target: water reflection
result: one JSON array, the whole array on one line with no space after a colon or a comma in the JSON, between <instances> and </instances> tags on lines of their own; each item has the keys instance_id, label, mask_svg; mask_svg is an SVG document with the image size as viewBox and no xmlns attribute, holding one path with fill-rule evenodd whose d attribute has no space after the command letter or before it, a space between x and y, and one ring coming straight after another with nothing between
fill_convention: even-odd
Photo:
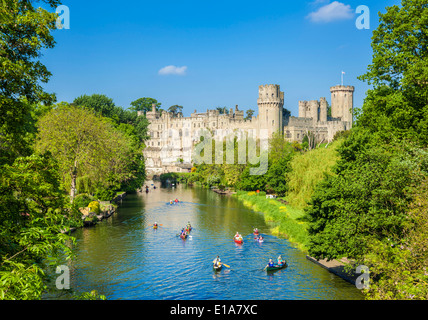
<instances>
[{"instance_id":1,"label":"water reflection","mask_svg":"<svg viewBox=\"0 0 428 320\"><path fill-rule=\"evenodd\" d=\"M113 217L92 228L77 231L76 258L71 262L72 272L72 287L78 291L97 290L109 299L218 299L223 300L238 299L362 299L361 294L355 287L308 261L302 253L285 240L272 236L262 214L247 209L233 197L224 197L203 189L180 186L175 189L159 188L148 193L128 196ZM275 259L280 255L290 264L287 268L270 273L263 270L270 258ZM218 254L229 267L215 273L212 267L212 261ZM176 235L190 221L193 226L190 238L183 240ZM256 226L265 239L262 244L254 240L253 230ZM244 244L236 244L232 238L238 230L244 238ZM181 203L170 205L168 200L179 198ZM154 221L161 225L158 229L153 229Z\"/></svg>"}]
</instances>

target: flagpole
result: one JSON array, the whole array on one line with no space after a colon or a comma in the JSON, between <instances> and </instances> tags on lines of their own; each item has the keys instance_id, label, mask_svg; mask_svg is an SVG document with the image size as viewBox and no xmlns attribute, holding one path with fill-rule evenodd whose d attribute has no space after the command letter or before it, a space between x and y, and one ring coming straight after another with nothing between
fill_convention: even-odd
<instances>
[{"instance_id":1,"label":"flagpole","mask_svg":"<svg viewBox=\"0 0 428 320\"><path fill-rule=\"evenodd\" d=\"M341 84L343 87L343 72L342 70L341 77Z\"/></svg>"}]
</instances>

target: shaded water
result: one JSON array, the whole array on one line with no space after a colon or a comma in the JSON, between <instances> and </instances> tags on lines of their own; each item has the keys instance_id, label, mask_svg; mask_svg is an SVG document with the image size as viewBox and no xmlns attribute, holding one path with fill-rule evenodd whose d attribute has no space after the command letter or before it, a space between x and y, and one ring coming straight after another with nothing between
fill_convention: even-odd
<instances>
[{"instance_id":1,"label":"shaded water","mask_svg":"<svg viewBox=\"0 0 428 320\"><path fill-rule=\"evenodd\" d=\"M220 196L208 190L180 186L176 189L157 188L148 194L130 195L124 200L114 216L92 228L78 230L74 235L77 239L75 250L76 256L70 264L71 286L75 291L87 291L96 290L110 299L120 299L159 300L163 299L186 300L204 300L208 299L227 300L316 299L362 299L360 292L352 285L307 260L304 254L294 247L286 240L270 235L262 214L246 209L236 198ZM269 258L276 259L280 253L290 266L274 273L263 271ZM176 235L189 220L194 228L189 239L184 241ZM218 272L213 272L212 261L217 255L230 267ZM257 227L265 237L265 243L257 243L252 233L253 227ZM244 245L235 244L232 239L237 231L244 236ZM176 197L184 202L169 206L169 200ZM163 225L156 231L151 227L155 221Z\"/></svg>"}]
</instances>

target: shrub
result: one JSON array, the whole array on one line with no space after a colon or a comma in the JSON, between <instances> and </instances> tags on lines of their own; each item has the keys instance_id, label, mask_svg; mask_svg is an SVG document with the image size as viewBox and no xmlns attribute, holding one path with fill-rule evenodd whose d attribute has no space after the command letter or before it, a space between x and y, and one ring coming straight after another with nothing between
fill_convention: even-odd
<instances>
[{"instance_id":1,"label":"shrub","mask_svg":"<svg viewBox=\"0 0 428 320\"><path fill-rule=\"evenodd\" d=\"M91 202L88 206L90 210L90 212L96 213L98 215L100 212L100 203L98 201L95 201Z\"/></svg>"},{"instance_id":2,"label":"shrub","mask_svg":"<svg viewBox=\"0 0 428 320\"><path fill-rule=\"evenodd\" d=\"M90 195L86 194L80 194L75 197L73 203L77 208L86 208L94 199Z\"/></svg>"}]
</instances>

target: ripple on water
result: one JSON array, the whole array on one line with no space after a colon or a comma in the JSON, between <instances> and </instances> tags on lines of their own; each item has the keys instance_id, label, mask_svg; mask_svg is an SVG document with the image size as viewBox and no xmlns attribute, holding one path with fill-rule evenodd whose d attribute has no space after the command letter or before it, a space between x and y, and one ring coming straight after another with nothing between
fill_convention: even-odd
<instances>
[{"instance_id":1,"label":"ripple on water","mask_svg":"<svg viewBox=\"0 0 428 320\"><path fill-rule=\"evenodd\" d=\"M206 190L180 188L175 190L157 189L153 193L140 195L131 195L126 198L113 217L93 228L77 232L76 258L72 262L73 271L72 286L87 291L96 289L110 299L130 299L207 300L212 299L229 300L314 299L358 299L362 296L353 286L336 277L332 277L327 271L306 260L305 255L291 245L287 240L278 238L269 234L263 215L247 209L235 199L228 197L220 197ZM263 271L269 258L276 259L280 253L288 262L290 267L273 273ZM190 239L182 240L176 235L190 220L194 228ZM232 268L224 268L219 272L213 272L212 261L217 255ZM252 233L253 226L258 226L266 240L262 243L255 241ZM237 230L244 236L244 245L235 244L232 239ZM171 197L177 197L185 202L172 206L166 203ZM163 225L156 231L151 227L155 221Z\"/></svg>"}]
</instances>

